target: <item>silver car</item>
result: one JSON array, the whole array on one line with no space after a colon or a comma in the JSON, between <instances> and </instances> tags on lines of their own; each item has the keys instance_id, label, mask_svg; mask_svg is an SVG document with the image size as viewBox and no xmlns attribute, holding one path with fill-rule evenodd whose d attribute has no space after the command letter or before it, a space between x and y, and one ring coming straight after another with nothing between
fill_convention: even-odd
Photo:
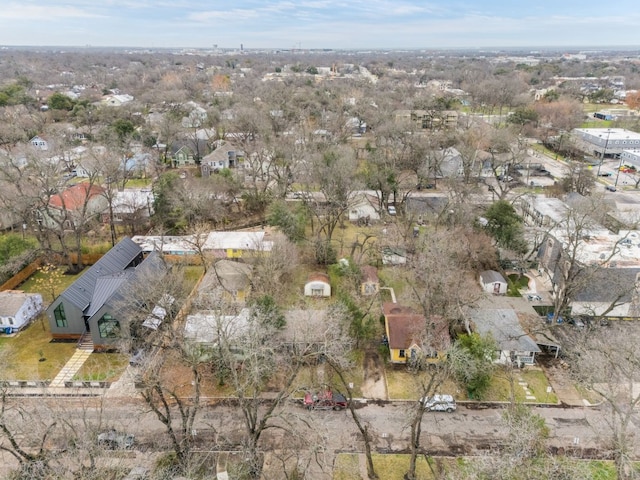
<instances>
[{"instance_id":1,"label":"silver car","mask_svg":"<svg viewBox=\"0 0 640 480\"><path fill-rule=\"evenodd\" d=\"M421 399L424 404L426 410L431 411L442 411L450 413L456 410L457 406L455 400L452 395L437 395L439 394Z\"/></svg>"}]
</instances>

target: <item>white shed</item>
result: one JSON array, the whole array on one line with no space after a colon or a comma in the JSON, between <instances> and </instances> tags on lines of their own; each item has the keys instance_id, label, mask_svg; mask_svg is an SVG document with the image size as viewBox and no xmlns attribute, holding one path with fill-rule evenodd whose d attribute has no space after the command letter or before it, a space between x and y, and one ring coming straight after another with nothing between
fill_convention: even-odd
<instances>
[{"instance_id":1,"label":"white shed","mask_svg":"<svg viewBox=\"0 0 640 480\"><path fill-rule=\"evenodd\" d=\"M331 297L331 287L328 274L317 272L309 275L308 279L304 287L304 296L323 297Z\"/></svg>"},{"instance_id":2,"label":"white shed","mask_svg":"<svg viewBox=\"0 0 640 480\"><path fill-rule=\"evenodd\" d=\"M486 292L501 295L506 294L507 290L507 282L503 276L499 272L492 270L488 270L480 273L480 282L482 287Z\"/></svg>"},{"instance_id":3,"label":"white shed","mask_svg":"<svg viewBox=\"0 0 640 480\"><path fill-rule=\"evenodd\" d=\"M41 294L36 294L26 293L22 291L9 290L0 292L0 330L4 333L12 333L18 331L36 317L43 309L43 300Z\"/></svg>"}]
</instances>

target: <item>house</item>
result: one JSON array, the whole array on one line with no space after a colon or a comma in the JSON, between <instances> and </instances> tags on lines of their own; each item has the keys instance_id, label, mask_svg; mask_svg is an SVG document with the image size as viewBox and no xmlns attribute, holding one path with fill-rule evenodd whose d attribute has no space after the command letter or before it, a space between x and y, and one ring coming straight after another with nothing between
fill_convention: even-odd
<instances>
[{"instance_id":1,"label":"house","mask_svg":"<svg viewBox=\"0 0 640 480\"><path fill-rule=\"evenodd\" d=\"M43 138L39 136L36 136L29 140L30 145L31 145L38 150L46 151L49 149L49 145L48 141Z\"/></svg>"},{"instance_id":2,"label":"house","mask_svg":"<svg viewBox=\"0 0 640 480\"><path fill-rule=\"evenodd\" d=\"M468 317L473 330L483 336L489 335L497 342L498 348L495 363L512 364L519 366L534 364L535 354L541 351L536 341L529 336L523 329L515 311L511 309L474 309L468 311Z\"/></svg>"},{"instance_id":3,"label":"house","mask_svg":"<svg viewBox=\"0 0 640 480\"><path fill-rule=\"evenodd\" d=\"M225 313L213 310L204 310L186 316L184 331L184 336L186 340L198 344L202 346L213 347L220 345L221 338L224 342L229 342L232 349L234 341L240 344L243 338L247 333L250 327L251 310L247 308L243 308L236 313Z\"/></svg>"},{"instance_id":4,"label":"house","mask_svg":"<svg viewBox=\"0 0 640 480\"><path fill-rule=\"evenodd\" d=\"M316 272L309 275L304 287L304 296L323 297L331 297L331 287L328 275L320 272Z\"/></svg>"},{"instance_id":5,"label":"house","mask_svg":"<svg viewBox=\"0 0 640 480\"><path fill-rule=\"evenodd\" d=\"M210 252L215 256L219 258L241 258L248 253L266 253L271 251L273 247L273 242L265 239L265 231L216 231L210 232L203 246L203 250Z\"/></svg>"},{"instance_id":6,"label":"house","mask_svg":"<svg viewBox=\"0 0 640 480\"><path fill-rule=\"evenodd\" d=\"M148 188L141 189L126 189L122 191L114 192L114 197L112 203L113 222L117 224L135 222L139 222L142 224L150 218L154 211L153 209L154 197L152 190ZM109 211L102 213L103 223L108 223L109 219Z\"/></svg>"},{"instance_id":7,"label":"house","mask_svg":"<svg viewBox=\"0 0 640 480\"><path fill-rule=\"evenodd\" d=\"M480 273L479 279L482 287L484 291L495 294L500 295L506 294L508 285L506 280L499 272L492 270L488 270Z\"/></svg>"},{"instance_id":8,"label":"house","mask_svg":"<svg viewBox=\"0 0 640 480\"><path fill-rule=\"evenodd\" d=\"M50 197L48 206L38 211L38 221L43 223L49 227L54 228L61 224L66 228L70 229L76 226L80 226L105 211L108 207L108 202L104 195L104 190L101 186L93 184L89 182L82 182L69 187L60 193Z\"/></svg>"},{"instance_id":9,"label":"house","mask_svg":"<svg viewBox=\"0 0 640 480\"><path fill-rule=\"evenodd\" d=\"M102 101L104 105L115 107L119 107L134 100L134 97L128 94L114 94L110 95L104 97Z\"/></svg>"},{"instance_id":10,"label":"house","mask_svg":"<svg viewBox=\"0 0 640 480\"><path fill-rule=\"evenodd\" d=\"M246 299L250 292L251 288L252 266L248 264L242 263L235 261L222 259L215 262L203 278L198 289L201 296L210 297L211 303L214 304L219 300L225 300L226 302L243 303Z\"/></svg>"},{"instance_id":11,"label":"house","mask_svg":"<svg viewBox=\"0 0 640 480\"><path fill-rule=\"evenodd\" d=\"M455 128L458 123L458 112L453 110L435 111L437 110L397 110L395 113L395 121L398 123L411 123L417 130L447 128Z\"/></svg>"},{"instance_id":12,"label":"house","mask_svg":"<svg viewBox=\"0 0 640 480\"><path fill-rule=\"evenodd\" d=\"M216 173L221 170L230 168L232 169L238 167L240 158L243 156L243 153L238 151L235 147L225 141L224 143L214 150L214 151L202 158L201 167L202 176L208 176L212 173Z\"/></svg>"},{"instance_id":13,"label":"house","mask_svg":"<svg viewBox=\"0 0 640 480\"><path fill-rule=\"evenodd\" d=\"M360 287L360 291L361 295L366 296L374 295L378 293L380 289L380 283L377 271L377 268L367 265L361 268L362 276Z\"/></svg>"},{"instance_id":14,"label":"house","mask_svg":"<svg viewBox=\"0 0 640 480\"><path fill-rule=\"evenodd\" d=\"M446 357L446 351L451 343L448 324L442 317L433 316L428 322L424 316L415 312L412 308L395 303L387 302L382 306L385 323L385 330L389 348L391 362L397 364L409 364L421 361L432 363Z\"/></svg>"},{"instance_id":15,"label":"house","mask_svg":"<svg viewBox=\"0 0 640 480\"><path fill-rule=\"evenodd\" d=\"M388 247L383 248L381 253L382 255L382 261L383 265L405 265L407 261L407 255L406 250L398 247Z\"/></svg>"},{"instance_id":16,"label":"house","mask_svg":"<svg viewBox=\"0 0 640 480\"><path fill-rule=\"evenodd\" d=\"M582 316L603 317L621 319L636 319L640 317L640 268L599 268L593 271L585 271L578 275L576 281L577 287L570 304L572 316Z\"/></svg>"},{"instance_id":17,"label":"house","mask_svg":"<svg viewBox=\"0 0 640 480\"><path fill-rule=\"evenodd\" d=\"M364 220L367 222L380 220L380 213L378 207L378 200L376 196L370 195L364 192L354 192L349 199L349 208L348 217L351 222L360 222Z\"/></svg>"},{"instance_id":18,"label":"house","mask_svg":"<svg viewBox=\"0 0 640 480\"><path fill-rule=\"evenodd\" d=\"M41 294L36 294L26 293L22 291L9 290L0 292L0 332L7 334L15 332L27 325L43 310L43 300Z\"/></svg>"},{"instance_id":19,"label":"house","mask_svg":"<svg viewBox=\"0 0 640 480\"><path fill-rule=\"evenodd\" d=\"M173 163L175 167L182 167L196 164L193 152L190 147L183 145L177 147L172 153Z\"/></svg>"},{"instance_id":20,"label":"house","mask_svg":"<svg viewBox=\"0 0 640 480\"><path fill-rule=\"evenodd\" d=\"M56 298L46 310L53 339L80 339L85 333L91 338L94 348L99 349L115 348L127 333L127 322L129 317L124 310L128 291L132 290L138 282L150 282L163 268L162 259L156 251L144 257L141 247L126 236Z\"/></svg>"}]
</instances>

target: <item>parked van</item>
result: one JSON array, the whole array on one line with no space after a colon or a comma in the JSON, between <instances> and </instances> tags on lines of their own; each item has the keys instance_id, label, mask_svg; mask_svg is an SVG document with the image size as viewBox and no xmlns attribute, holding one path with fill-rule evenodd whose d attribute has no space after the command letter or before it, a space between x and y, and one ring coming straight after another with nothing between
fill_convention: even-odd
<instances>
[{"instance_id":1,"label":"parked van","mask_svg":"<svg viewBox=\"0 0 640 480\"><path fill-rule=\"evenodd\" d=\"M450 395L432 395L434 396L421 399L424 403L425 409L429 411L444 411L450 413L456 410L457 406L454 398Z\"/></svg>"}]
</instances>

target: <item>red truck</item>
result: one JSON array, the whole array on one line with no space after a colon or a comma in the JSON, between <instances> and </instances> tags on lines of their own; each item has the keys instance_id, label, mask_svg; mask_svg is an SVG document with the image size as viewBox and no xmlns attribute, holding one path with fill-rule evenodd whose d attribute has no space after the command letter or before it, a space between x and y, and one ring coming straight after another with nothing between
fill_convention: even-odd
<instances>
[{"instance_id":1,"label":"red truck","mask_svg":"<svg viewBox=\"0 0 640 480\"><path fill-rule=\"evenodd\" d=\"M329 388L325 390L313 393L309 392L305 393L303 404L308 410L342 410L348 406L348 402L344 395L336 392L332 392Z\"/></svg>"}]
</instances>

